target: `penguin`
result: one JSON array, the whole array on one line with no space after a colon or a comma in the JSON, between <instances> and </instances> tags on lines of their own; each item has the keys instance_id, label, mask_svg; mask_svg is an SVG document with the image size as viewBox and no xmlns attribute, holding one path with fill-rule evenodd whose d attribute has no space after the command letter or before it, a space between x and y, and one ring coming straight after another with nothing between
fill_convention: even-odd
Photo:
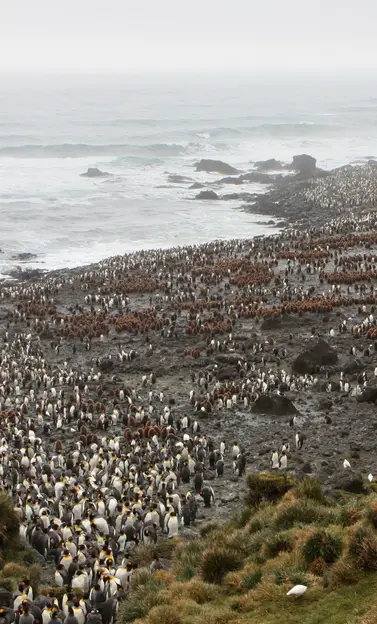
<instances>
[{"instance_id":1,"label":"penguin","mask_svg":"<svg viewBox=\"0 0 377 624\"><path fill-rule=\"evenodd\" d=\"M121 566L117 568L115 575L118 580L119 580L121 585L123 589L129 589L133 573L133 564L129 561L125 564L124 560Z\"/></svg>"},{"instance_id":2,"label":"penguin","mask_svg":"<svg viewBox=\"0 0 377 624\"><path fill-rule=\"evenodd\" d=\"M209 507L211 506L211 502L215 504L215 496L212 487L208 486L204 486L201 491L200 494L204 501L204 503L205 507Z\"/></svg>"},{"instance_id":3,"label":"penguin","mask_svg":"<svg viewBox=\"0 0 377 624\"><path fill-rule=\"evenodd\" d=\"M175 512L174 511L170 512L169 517L166 523L167 533L169 538L177 537L178 535L179 525L177 517Z\"/></svg>"},{"instance_id":4,"label":"penguin","mask_svg":"<svg viewBox=\"0 0 377 624\"><path fill-rule=\"evenodd\" d=\"M61 564L59 564L56 569L54 577L55 579L55 585L58 587L62 587L68 584L68 573L65 567Z\"/></svg>"},{"instance_id":5,"label":"penguin","mask_svg":"<svg viewBox=\"0 0 377 624\"><path fill-rule=\"evenodd\" d=\"M222 477L224 474L224 460L221 458L219 458L216 463L215 468L216 477Z\"/></svg>"},{"instance_id":6,"label":"penguin","mask_svg":"<svg viewBox=\"0 0 377 624\"><path fill-rule=\"evenodd\" d=\"M198 494L200 494L202 488L203 482L203 476L202 472L196 472L194 476L194 482L195 492Z\"/></svg>"},{"instance_id":7,"label":"penguin","mask_svg":"<svg viewBox=\"0 0 377 624\"><path fill-rule=\"evenodd\" d=\"M275 450L272 452L271 461L271 465L272 469L278 469L279 467L279 455L277 450Z\"/></svg>"},{"instance_id":8,"label":"penguin","mask_svg":"<svg viewBox=\"0 0 377 624\"><path fill-rule=\"evenodd\" d=\"M299 450L302 448L304 439L299 430L296 434L295 439L296 444L296 448Z\"/></svg>"},{"instance_id":9,"label":"penguin","mask_svg":"<svg viewBox=\"0 0 377 624\"><path fill-rule=\"evenodd\" d=\"M282 452L280 459L280 463L279 466L280 470L284 470L287 469L287 456L285 452Z\"/></svg>"}]
</instances>

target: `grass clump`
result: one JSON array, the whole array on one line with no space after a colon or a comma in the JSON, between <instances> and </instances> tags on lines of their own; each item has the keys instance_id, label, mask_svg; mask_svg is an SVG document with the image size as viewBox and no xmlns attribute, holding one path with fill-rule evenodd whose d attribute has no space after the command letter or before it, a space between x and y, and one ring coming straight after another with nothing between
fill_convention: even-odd
<instances>
[{"instance_id":1,"label":"grass clump","mask_svg":"<svg viewBox=\"0 0 377 624\"><path fill-rule=\"evenodd\" d=\"M294 533L288 531L284 531L286 532L278 533L274 532L267 537L263 544L262 551L262 556L266 559L273 559L278 556L282 552L290 552L293 547L294 537Z\"/></svg>"},{"instance_id":2,"label":"grass clump","mask_svg":"<svg viewBox=\"0 0 377 624\"><path fill-rule=\"evenodd\" d=\"M219 530L219 524L216 522L208 522L200 529L200 533L201 537L205 537L218 530Z\"/></svg>"},{"instance_id":3,"label":"grass clump","mask_svg":"<svg viewBox=\"0 0 377 624\"><path fill-rule=\"evenodd\" d=\"M377 499L373 499L368 505L366 509L366 517L367 519L374 528L377 529Z\"/></svg>"},{"instance_id":4,"label":"grass clump","mask_svg":"<svg viewBox=\"0 0 377 624\"><path fill-rule=\"evenodd\" d=\"M0 492L0 548L9 548L11 541L19 541L19 536L20 518L18 512L15 510L12 498L7 494L3 492Z\"/></svg>"},{"instance_id":5,"label":"grass clump","mask_svg":"<svg viewBox=\"0 0 377 624\"><path fill-rule=\"evenodd\" d=\"M349 544L348 551L350 556L355 559L356 562L359 567L364 570L377 570L377 539L373 530L365 526L360 526L354 527L349 531Z\"/></svg>"},{"instance_id":6,"label":"grass clump","mask_svg":"<svg viewBox=\"0 0 377 624\"><path fill-rule=\"evenodd\" d=\"M220 583L228 572L238 570L242 565L242 559L238 553L226 547L221 546L209 549L204 552L200 568L200 572L204 580L209 583Z\"/></svg>"},{"instance_id":7,"label":"grass clump","mask_svg":"<svg viewBox=\"0 0 377 624\"><path fill-rule=\"evenodd\" d=\"M319 530L311 535L303 546L303 555L306 563L311 564L316 560L321 559L327 564L332 564L340 557L342 550L342 538L340 534L324 530Z\"/></svg>"},{"instance_id":8,"label":"grass clump","mask_svg":"<svg viewBox=\"0 0 377 624\"><path fill-rule=\"evenodd\" d=\"M246 504L251 507L257 506L263 501L275 502L281 498L287 492L293 487L294 481L287 475L279 475L263 473L249 473L247 476L246 482L248 490L245 499Z\"/></svg>"},{"instance_id":9,"label":"grass clump","mask_svg":"<svg viewBox=\"0 0 377 624\"><path fill-rule=\"evenodd\" d=\"M302 498L311 500L317 502L321 504L326 504L326 499L323 493L321 485L319 481L313 478L307 477L298 484L295 489L295 494L297 498Z\"/></svg>"},{"instance_id":10,"label":"grass clump","mask_svg":"<svg viewBox=\"0 0 377 624\"><path fill-rule=\"evenodd\" d=\"M139 618L144 618L153 608L161 605L164 601L163 595L160 591L164 585L150 576L149 582L142 585L138 585L135 589L131 589L128 599L120 603L118 617L118 621L121 623L125 623L132 622Z\"/></svg>"},{"instance_id":11,"label":"grass clump","mask_svg":"<svg viewBox=\"0 0 377 624\"><path fill-rule=\"evenodd\" d=\"M363 574L363 571L357 563L348 555L344 555L335 562L331 569L329 580L329 584L331 589L355 584L359 581Z\"/></svg>"},{"instance_id":12,"label":"grass clump","mask_svg":"<svg viewBox=\"0 0 377 624\"><path fill-rule=\"evenodd\" d=\"M154 607L149 611L147 619L148 624L162 624L160 623L169 624L182 624L182 619L177 609L168 605L159 605Z\"/></svg>"},{"instance_id":13,"label":"grass clump","mask_svg":"<svg viewBox=\"0 0 377 624\"><path fill-rule=\"evenodd\" d=\"M275 528L282 530L291 528L296 524L304 524L313 525L311 524L327 525L332 523L334 518L331 510L320 506L313 501L301 499L288 504L281 506L275 519Z\"/></svg>"}]
</instances>

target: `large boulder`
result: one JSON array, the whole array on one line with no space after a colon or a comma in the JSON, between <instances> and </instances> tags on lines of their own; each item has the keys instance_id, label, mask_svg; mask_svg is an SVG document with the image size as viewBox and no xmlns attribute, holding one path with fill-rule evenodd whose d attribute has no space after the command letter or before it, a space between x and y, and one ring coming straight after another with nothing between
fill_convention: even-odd
<instances>
[{"instance_id":1,"label":"large boulder","mask_svg":"<svg viewBox=\"0 0 377 624\"><path fill-rule=\"evenodd\" d=\"M317 342L301 353L297 357L294 361L292 367L294 372L301 374L313 374L318 371L321 366L329 366L337 364L338 360L338 355L334 349L325 341L320 338Z\"/></svg>"},{"instance_id":2,"label":"large boulder","mask_svg":"<svg viewBox=\"0 0 377 624\"><path fill-rule=\"evenodd\" d=\"M304 154L293 156L292 163L286 167L290 170L295 171L305 177L309 178L315 176L317 171L316 164L316 159L310 155Z\"/></svg>"},{"instance_id":3,"label":"large boulder","mask_svg":"<svg viewBox=\"0 0 377 624\"><path fill-rule=\"evenodd\" d=\"M222 161L207 159L201 159L196 165L196 171L200 172L202 171L210 173L219 173L226 176L231 175L235 175L241 173L237 169L226 163Z\"/></svg>"},{"instance_id":4,"label":"large boulder","mask_svg":"<svg viewBox=\"0 0 377 624\"><path fill-rule=\"evenodd\" d=\"M102 172L100 169L96 168L88 168L87 172L80 174L81 177L86 177L90 178L103 177L111 175L107 172Z\"/></svg>"},{"instance_id":5,"label":"large boulder","mask_svg":"<svg viewBox=\"0 0 377 624\"><path fill-rule=\"evenodd\" d=\"M192 178L185 176L177 174L169 174L168 176L168 180L170 183L177 184L182 184L190 182L193 182Z\"/></svg>"},{"instance_id":6,"label":"large boulder","mask_svg":"<svg viewBox=\"0 0 377 624\"><path fill-rule=\"evenodd\" d=\"M223 184L240 185L244 182L241 176L237 177L234 177L228 176L224 178L223 178L218 181L218 184Z\"/></svg>"},{"instance_id":7,"label":"large boulder","mask_svg":"<svg viewBox=\"0 0 377 624\"><path fill-rule=\"evenodd\" d=\"M272 330L275 329L280 329L282 326L282 317L280 316L273 316L269 317L265 317L263 321L261 326L261 330L266 331Z\"/></svg>"},{"instance_id":8,"label":"large boulder","mask_svg":"<svg viewBox=\"0 0 377 624\"><path fill-rule=\"evenodd\" d=\"M228 201L233 200L237 200L249 202L255 199L255 194L248 193L246 192L238 193L233 193L224 194L221 199Z\"/></svg>"},{"instance_id":9,"label":"large boulder","mask_svg":"<svg viewBox=\"0 0 377 624\"><path fill-rule=\"evenodd\" d=\"M295 414L299 413L291 401L286 396L275 394L263 394L257 399L252 408L252 412L262 414L283 416Z\"/></svg>"},{"instance_id":10,"label":"large boulder","mask_svg":"<svg viewBox=\"0 0 377 624\"><path fill-rule=\"evenodd\" d=\"M377 401L377 387L368 387L363 391L361 395L357 396L357 401L360 402L366 402L373 403Z\"/></svg>"},{"instance_id":11,"label":"large boulder","mask_svg":"<svg viewBox=\"0 0 377 624\"><path fill-rule=\"evenodd\" d=\"M342 474L336 475L332 484L335 490L341 490L349 493L356 494L362 494L366 491L362 476L360 473L345 471Z\"/></svg>"},{"instance_id":12,"label":"large boulder","mask_svg":"<svg viewBox=\"0 0 377 624\"><path fill-rule=\"evenodd\" d=\"M211 190L204 190L199 193L199 194L195 196L195 199L200 200L219 200L219 197L216 192L215 192Z\"/></svg>"},{"instance_id":13,"label":"large boulder","mask_svg":"<svg viewBox=\"0 0 377 624\"><path fill-rule=\"evenodd\" d=\"M269 184L275 182L278 176L271 175L266 173L255 171L240 175L239 179L243 182L247 182L263 184ZM278 175L281 177L281 174Z\"/></svg>"},{"instance_id":14,"label":"large boulder","mask_svg":"<svg viewBox=\"0 0 377 624\"><path fill-rule=\"evenodd\" d=\"M37 255L33 253L29 252L23 252L12 256L11 260L16 260L24 262L27 262L37 258Z\"/></svg>"},{"instance_id":15,"label":"large boulder","mask_svg":"<svg viewBox=\"0 0 377 624\"><path fill-rule=\"evenodd\" d=\"M100 362L99 367L101 372L108 372L112 371L114 367L114 363L112 359L108 358L105 358Z\"/></svg>"},{"instance_id":16,"label":"large boulder","mask_svg":"<svg viewBox=\"0 0 377 624\"><path fill-rule=\"evenodd\" d=\"M350 358L342 367L342 371L346 374L347 374L351 375L359 372L364 369L364 365L362 361L360 359L354 358Z\"/></svg>"},{"instance_id":17,"label":"large boulder","mask_svg":"<svg viewBox=\"0 0 377 624\"><path fill-rule=\"evenodd\" d=\"M281 162L276 160L277 159L272 158L264 161L259 161L255 162L255 167L260 171L275 171L282 170L283 166Z\"/></svg>"},{"instance_id":18,"label":"large boulder","mask_svg":"<svg viewBox=\"0 0 377 624\"><path fill-rule=\"evenodd\" d=\"M225 353L223 354L218 354L215 358L217 363L232 365L237 365L238 361L243 361L244 359L242 355L237 353Z\"/></svg>"},{"instance_id":19,"label":"large boulder","mask_svg":"<svg viewBox=\"0 0 377 624\"><path fill-rule=\"evenodd\" d=\"M219 367L219 368L216 374L217 380L219 381L223 381L233 379L238 377L238 371L236 366L232 365L227 365L229 366L225 366Z\"/></svg>"}]
</instances>

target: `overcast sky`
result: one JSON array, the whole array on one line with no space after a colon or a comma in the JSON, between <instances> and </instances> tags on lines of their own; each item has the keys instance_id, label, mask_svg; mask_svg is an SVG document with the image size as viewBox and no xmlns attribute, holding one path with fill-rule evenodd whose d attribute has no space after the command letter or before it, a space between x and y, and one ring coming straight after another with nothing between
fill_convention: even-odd
<instances>
[{"instance_id":1,"label":"overcast sky","mask_svg":"<svg viewBox=\"0 0 377 624\"><path fill-rule=\"evenodd\" d=\"M336 68L360 68L369 69L377 67L377 0L131 0L0 0L0 70L26 69L93 70L134 70L147 69L182 70L244 68L252 69L279 68L299 69Z\"/></svg>"}]
</instances>

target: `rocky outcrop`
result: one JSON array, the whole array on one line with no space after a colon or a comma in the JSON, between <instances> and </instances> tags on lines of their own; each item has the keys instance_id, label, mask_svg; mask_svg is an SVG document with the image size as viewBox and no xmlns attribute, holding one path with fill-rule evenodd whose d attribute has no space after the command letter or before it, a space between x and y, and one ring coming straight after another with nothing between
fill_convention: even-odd
<instances>
[{"instance_id":1,"label":"rocky outcrop","mask_svg":"<svg viewBox=\"0 0 377 624\"><path fill-rule=\"evenodd\" d=\"M197 190L205 188L205 185L201 183L197 182L196 182L189 187L189 188L193 190Z\"/></svg>"},{"instance_id":2,"label":"rocky outcrop","mask_svg":"<svg viewBox=\"0 0 377 624\"><path fill-rule=\"evenodd\" d=\"M270 317L266 317L263 321L261 327L262 330L265 331L276 329L280 329L282 326L282 320L281 316L277 316L273 317L274 316Z\"/></svg>"},{"instance_id":3,"label":"rocky outcrop","mask_svg":"<svg viewBox=\"0 0 377 624\"><path fill-rule=\"evenodd\" d=\"M363 391L361 395L357 397L357 401L360 402L364 402L373 403L377 401L377 387L368 387Z\"/></svg>"},{"instance_id":4,"label":"rocky outcrop","mask_svg":"<svg viewBox=\"0 0 377 624\"><path fill-rule=\"evenodd\" d=\"M196 195L195 199L200 200L218 200L220 199L218 195L214 191L210 190L204 190L206 191L202 191L197 195Z\"/></svg>"},{"instance_id":5,"label":"rocky outcrop","mask_svg":"<svg viewBox=\"0 0 377 624\"><path fill-rule=\"evenodd\" d=\"M280 174L276 176L261 172L255 171L240 175L240 179L244 182L247 182L263 184L270 184L275 182L282 177Z\"/></svg>"},{"instance_id":6,"label":"rocky outcrop","mask_svg":"<svg viewBox=\"0 0 377 624\"><path fill-rule=\"evenodd\" d=\"M300 374L313 374L319 370L323 366L329 366L337 364L338 360L338 355L334 349L324 340L321 339L297 356L292 365L293 371Z\"/></svg>"},{"instance_id":7,"label":"rocky outcrop","mask_svg":"<svg viewBox=\"0 0 377 624\"><path fill-rule=\"evenodd\" d=\"M241 193L231 193L225 194L220 198L226 201L235 200L237 200L249 202L254 200L255 198L255 194L245 192Z\"/></svg>"},{"instance_id":8,"label":"rocky outcrop","mask_svg":"<svg viewBox=\"0 0 377 624\"><path fill-rule=\"evenodd\" d=\"M107 172L102 172L100 169L96 168L88 168L87 172L80 174L81 177L95 178L99 177L103 177L110 176L111 174Z\"/></svg>"},{"instance_id":9,"label":"rocky outcrop","mask_svg":"<svg viewBox=\"0 0 377 624\"><path fill-rule=\"evenodd\" d=\"M241 172L237 169L226 163L222 161L207 159L201 159L196 165L196 171L200 172L203 171L209 173L219 173L223 175L235 175Z\"/></svg>"},{"instance_id":10,"label":"rocky outcrop","mask_svg":"<svg viewBox=\"0 0 377 624\"><path fill-rule=\"evenodd\" d=\"M262 395L257 399L252 408L253 413L282 416L296 414L298 413L298 411L290 400L283 395L273 394L266 395Z\"/></svg>"},{"instance_id":11,"label":"rocky outcrop","mask_svg":"<svg viewBox=\"0 0 377 624\"><path fill-rule=\"evenodd\" d=\"M9 276L20 281L24 281L37 280L46 274L47 272L46 270L38 269L25 269L19 266L14 269L8 271Z\"/></svg>"},{"instance_id":12,"label":"rocky outcrop","mask_svg":"<svg viewBox=\"0 0 377 624\"><path fill-rule=\"evenodd\" d=\"M315 176L317 171L316 162L317 162L315 158L309 155L303 154L294 156L291 164L287 166L287 169L298 172L303 177L310 178Z\"/></svg>"},{"instance_id":13,"label":"rocky outcrop","mask_svg":"<svg viewBox=\"0 0 377 624\"><path fill-rule=\"evenodd\" d=\"M169 174L168 177L168 181L173 184L182 184L190 182L193 182L192 178L185 176L177 174Z\"/></svg>"},{"instance_id":14,"label":"rocky outcrop","mask_svg":"<svg viewBox=\"0 0 377 624\"><path fill-rule=\"evenodd\" d=\"M37 258L37 255L29 252L24 252L12 256L11 259L14 260L25 262L27 262Z\"/></svg>"},{"instance_id":15,"label":"rocky outcrop","mask_svg":"<svg viewBox=\"0 0 377 624\"><path fill-rule=\"evenodd\" d=\"M239 185L243 184L244 180L243 182L242 176L236 177L232 177L228 176L226 177L221 179L216 183L220 184L224 184Z\"/></svg>"},{"instance_id":16,"label":"rocky outcrop","mask_svg":"<svg viewBox=\"0 0 377 624\"><path fill-rule=\"evenodd\" d=\"M105 358L100 362L99 367L102 373L103 372L108 372L114 369L114 364L113 360L109 358Z\"/></svg>"},{"instance_id":17,"label":"rocky outcrop","mask_svg":"<svg viewBox=\"0 0 377 624\"><path fill-rule=\"evenodd\" d=\"M354 494L362 494L366 491L362 476L360 473L347 472L336 475L332 484L333 488L336 490L340 490Z\"/></svg>"},{"instance_id":18,"label":"rocky outcrop","mask_svg":"<svg viewBox=\"0 0 377 624\"><path fill-rule=\"evenodd\" d=\"M276 160L277 159L272 158L264 161L258 161L254 163L255 168L259 170L260 171L275 171L282 170L283 166L281 162Z\"/></svg>"}]
</instances>

